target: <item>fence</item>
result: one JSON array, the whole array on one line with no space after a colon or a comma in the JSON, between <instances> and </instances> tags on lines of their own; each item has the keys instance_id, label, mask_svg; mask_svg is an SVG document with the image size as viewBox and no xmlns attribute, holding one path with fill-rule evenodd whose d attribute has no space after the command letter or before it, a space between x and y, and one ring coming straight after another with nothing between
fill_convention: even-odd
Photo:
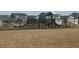
<instances>
[{"instance_id":1,"label":"fence","mask_svg":"<svg viewBox=\"0 0 79 59\"><path fill-rule=\"evenodd\" d=\"M0 26L0 30L12 30L25 29L49 29L62 28L78 28L79 26L79 24L75 25L76 24L70 24L68 23L60 25L50 24L27 24L29 23L22 25L23 26L19 25L21 26L17 26L10 24L4 24Z\"/></svg>"}]
</instances>

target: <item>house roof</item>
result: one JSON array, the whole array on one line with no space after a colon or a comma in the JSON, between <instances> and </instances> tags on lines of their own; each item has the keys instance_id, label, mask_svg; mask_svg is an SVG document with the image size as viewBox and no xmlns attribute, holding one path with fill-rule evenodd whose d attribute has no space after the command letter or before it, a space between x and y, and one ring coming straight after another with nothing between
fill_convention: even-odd
<instances>
[{"instance_id":1,"label":"house roof","mask_svg":"<svg viewBox=\"0 0 79 59\"><path fill-rule=\"evenodd\" d=\"M62 15L58 14L54 14L53 13L54 17L58 17Z\"/></svg>"},{"instance_id":2,"label":"house roof","mask_svg":"<svg viewBox=\"0 0 79 59\"><path fill-rule=\"evenodd\" d=\"M48 15L53 15L53 13L52 12L48 12L49 13L46 15L50 16Z\"/></svg>"},{"instance_id":3,"label":"house roof","mask_svg":"<svg viewBox=\"0 0 79 59\"><path fill-rule=\"evenodd\" d=\"M39 16L45 16L54 14L51 12L43 12L39 14L41 15Z\"/></svg>"},{"instance_id":4,"label":"house roof","mask_svg":"<svg viewBox=\"0 0 79 59\"><path fill-rule=\"evenodd\" d=\"M79 13L75 13L75 12L71 14L71 16L78 17L79 17Z\"/></svg>"},{"instance_id":5,"label":"house roof","mask_svg":"<svg viewBox=\"0 0 79 59\"><path fill-rule=\"evenodd\" d=\"M13 13L10 15L17 15L22 16L26 16L26 14L24 13Z\"/></svg>"},{"instance_id":6,"label":"house roof","mask_svg":"<svg viewBox=\"0 0 79 59\"><path fill-rule=\"evenodd\" d=\"M45 16L49 13L40 13L40 16Z\"/></svg>"}]
</instances>

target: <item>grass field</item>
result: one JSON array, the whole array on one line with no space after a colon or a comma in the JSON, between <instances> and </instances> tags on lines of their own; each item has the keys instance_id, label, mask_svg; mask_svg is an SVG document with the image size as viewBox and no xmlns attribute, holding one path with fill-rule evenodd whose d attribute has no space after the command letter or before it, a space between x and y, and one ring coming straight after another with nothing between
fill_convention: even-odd
<instances>
[{"instance_id":1,"label":"grass field","mask_svg":"<svg viewBox=\"0 0 79 59\"><path fill-rule=\"evenodd\" d=\"M60 47L61 48L67 47L65 48L75 47L73 48L78 47L79 47L79 28L74 28L72 29L34 29L30 30L32 29L28 30L10 30L6 31L8 30L4 31L0 31L0 47L4 47L2 48L7 47L7 48L10 47L14 48L12 47L17 48L15 47L19 48L17 47L22 48L26 47L33 48L37 48L35 47L39 48L43 47L41 48L52 48L50 47L55 48L53 47L58 48Z\"/></svg>"}]
</instances>

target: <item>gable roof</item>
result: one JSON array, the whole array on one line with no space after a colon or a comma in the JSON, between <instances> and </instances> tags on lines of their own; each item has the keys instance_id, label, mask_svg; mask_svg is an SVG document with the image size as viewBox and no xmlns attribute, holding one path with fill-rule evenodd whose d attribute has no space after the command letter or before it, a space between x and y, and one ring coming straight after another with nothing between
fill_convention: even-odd
<instances>
[{"instance_id":1,"label":"gable roof","mask_svg":"<svg viewBox=\"0 0 79 59\"><path fill-rule=\"evenodd\" d=\"M79 13L74 13L76 12L73 13L69 16L78 17L79 17Z\"/></svg>"},{"instance_id":2,"label":"gable roof","mask_svg":"<svg viewBox=\"0 0 79 59\"><path fill-rule=\"evenodd\" d=\"M22 16L26 16L26 14L24 13L13 13L10 15L17 15Z\"/></svg>"},{"instance_id":3,"label":"gable roof","mask_svg":"<svg viewBox=\"0 0 79 59\"><path fill-rule=\"evenodd\" d=\"M46 16L54 14L51 12L42 12L42 14L41 12L39 16Z\"/></svg>"},{"instance_id":4,"label":"gable roof","mask_svg":"<svg viewBox=\"0 0 79 59\"><path fill-rule=\"evenodd\" d=\"M40 13L39 17L40 16L45 16L49 13Z\"/></svg>"},{"instance_id":5,"label":"gable roof","mask_svg":"<svg viewBox=\"0 0 79 59\"><path fill-rule=\"evenodd\" d=\"M49 13L46 15L50 16L48 15L53 15L53 13L52 12L48 12Z\"/></svg>"}]
</instances>

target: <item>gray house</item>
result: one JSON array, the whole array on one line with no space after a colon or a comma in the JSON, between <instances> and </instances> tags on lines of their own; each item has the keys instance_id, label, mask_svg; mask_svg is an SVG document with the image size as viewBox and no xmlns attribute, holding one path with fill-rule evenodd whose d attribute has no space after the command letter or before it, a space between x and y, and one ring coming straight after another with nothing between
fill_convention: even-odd
<instances>
[{"instance_id":1,"label":"gray house","mask_svg":"<svg viewBox=\"0 0 79 59\"><path fill-rule=\"evenodd\" d=\"M11 24L13 20L11 19L9 15L0 15L0 28L1 26L3 30L4 28L7 29L11 28L12 26L12 24Z\"/></svg>"},{"instance_id":2,"label":"gray house","mask_svg":"<svg viewBox=\"0 0 79 59\"><path fill-rule=\"evenodd\" d=\"M39 16L38 15L34 16L35 15L29 15L28 17L27 24L29 28L33 27L33 28L37 26L38 28L38 24Z\"/></svg>"},{"instance_id":3,"label":"gray house","mask_svg":"<svg viewBox=\"0 0 79 59\"><path fill-rule=\"evenodd\" d=\"M14 19L14 21L13 25L16 26L22 26L27 23L27 15L24 13L13 13L10 15L11 19Z\"/></svg>"},{"instance_id":4,"label":"gray house","mask_svg":"<svg viewBox=\"0 0 79 59\"><path fill-rule=\"evenodd\" d=\"M44 13L40 13L39 18L39 27L46 28L48 27L51 28L49 27L53 28L54 26L54 24L53 13L49 12L46 13L42 12Z\"/></svg>"}]
</instances>

